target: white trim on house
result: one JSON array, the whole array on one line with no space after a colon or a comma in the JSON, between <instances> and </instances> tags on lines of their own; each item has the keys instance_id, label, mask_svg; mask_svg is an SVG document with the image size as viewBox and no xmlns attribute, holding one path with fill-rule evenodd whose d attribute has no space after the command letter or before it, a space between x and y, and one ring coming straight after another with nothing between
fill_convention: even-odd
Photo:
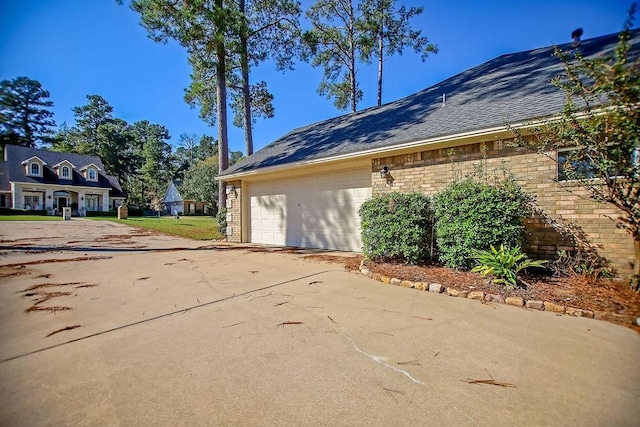
<instances>
[{"instance_id":1,"label":"white trim on house","mask_svg":"<svg viewBox=\"0 0 640 427\"><path fill-rule=\"evenodd\" d=\"M46 166L48 164L45 162L37 156L33 156L21 162L22 165L25 165L35 159L37 159L41 164Z\"/></svg>"},{"instance_id":2,"label":"white trim on house","mask_svg":"<svg viewBox=\"0 0 640 427\"><path fill-rule=\"evenodd\" d=\"M85 199L87 195L95 195L100 197L99 207L95 210L106 211L110 211L111 199L109 195L110 188L98 187L92 187L73 185L15 182L11 182L11 191L13 195L12 206L13 209L25 209L25 195L32 196L35 194L42 194L42 203L39 204L38 208L50 211L54 211L54 205L59 205L61 197L65 200L64 202L67 206L74 202L78 204L78 213L82 216L86 215Z\"/></svg>"},{"instance_id":3,"label":"white trim on house","mask_svg":"<svg viewBox=\"0 0 640 427\"><path fill-rule=\"evenodd\" d=\"M76 167L69 160L64 160L52 166L53 169L56 170L57 174L60 179L69 180L73 180L73 171ZM67 172L65 175L65 171Z\"/></svg>"},{"instance_id":4,"label":"white trim on house","mask_svg":"<svg viewBox=\"0 0 640 427\"><path fill-rule=\"evenodd\" d=\"M83 173L84 178L88 181L93 182L98 182L99 171L101 171L101 169L94 163L92 163L84 166L78 170ZM91 176L91 172L93 172L93 177Z\"/></svg>"},{"instance_id":5,"label":"white trim on house","mask_svg":"<svg viewBox=\"0 0 640 427\"><path fill-rule=\"evenodd\" d=\"M429 147L429 149L453 147L478 142L507 138L513 138L513 131L504 126L483 129L427 139L422 139L399 144L393 146L383 147L346 154L317 159L294 162L231 174L214 178L220 181L232 181L240 179L262 179L262 175L279 173L290 170L304 168L342 161L355 160L369 160L376 157L400 154L404 152L412 152L421 147ZM511 125L511 129L517 129L527 131L543 122L524 122Z\"/></svg>"},{"instance_id":6,"label":"white trim on house","mask_svg":"<svg viewBox=\"0 0 640 427\"><path fill-rule=\"evenodd\" d=\"M36 156L33 156L27 159L20 163L25 166L25 171L27 176L32 177L43 177L43 170L47 163L43 161L43 160ZM38 168L37 174L33 172L33 166L37 166Z\"/></svg>"}]
</instances>

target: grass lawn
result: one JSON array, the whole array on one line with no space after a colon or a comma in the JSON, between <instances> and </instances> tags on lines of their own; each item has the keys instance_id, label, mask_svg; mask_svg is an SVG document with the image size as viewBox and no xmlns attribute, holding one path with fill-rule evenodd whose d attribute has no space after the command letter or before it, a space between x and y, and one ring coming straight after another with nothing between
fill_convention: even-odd
<instances>
[{"instance_id":1,"label":"grass lawn","mask_svg":"<svg viewBox=\"0 0 640 427\"><path fill-rule=\"evenodd\" d=\"M190 217L182 216L178 219L172 216L165 216L160 218L152 217L131 217L125 220L120 220L116 218L94 217L88 218L94 220L105 220L119 223L134 227L156 231L165 234L178 236L195 240L207 240L218 239L222 237L219 231L216 219L211 217Z\"/></svg>"},{"instance_id":2,"label":"grass lawn","mask_svg":"<svg viewBox=\"0 0 640 427\"><path fill-rule=\"evenodd\" d=\"M0 215L0 221L61 221L63 217L59 216L51 216L29 215Z\"/></svg>"}]
</instances>

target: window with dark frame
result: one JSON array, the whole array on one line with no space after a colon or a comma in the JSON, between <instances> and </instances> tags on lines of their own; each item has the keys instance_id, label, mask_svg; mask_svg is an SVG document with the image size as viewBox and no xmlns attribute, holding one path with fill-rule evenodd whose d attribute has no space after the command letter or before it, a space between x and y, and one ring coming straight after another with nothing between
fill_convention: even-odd
<instances>
[{"instance_id":1,"label":"window with dark frame","mask_svg":"<svg viewBox=\"0 0 640 427\"><path fill-rule=\"evenodd\" d=\"M575 150L568 149L566 150L558 151L557 176L558 181L567 181L579 179L590 179L595 178L595 170L591 163L587 160L579 160L571 159L571 155Z\"/></svg>"},{"instance_id":2,"label":"window with dark frame","mask_svg":"<svg viewBox=\"0 0 640 427\"><path fill-rule=\"evenodd\" d=\"M579 159L571 158L576 149L564 149L557 152L557 178L560 182L565 181L589 179L599 178L600 173L595 165L588 159ZM628 169L629 164L637 168L639 157L637 148L630 153L624 151L620 151L617 147L612 145L608 147L607 160L611 161L612 167L607 172L609 178L621 177L628 174L624 169ZM616 170L613 165L625 165L622 170Z\"/></svg>"}]
</instances>

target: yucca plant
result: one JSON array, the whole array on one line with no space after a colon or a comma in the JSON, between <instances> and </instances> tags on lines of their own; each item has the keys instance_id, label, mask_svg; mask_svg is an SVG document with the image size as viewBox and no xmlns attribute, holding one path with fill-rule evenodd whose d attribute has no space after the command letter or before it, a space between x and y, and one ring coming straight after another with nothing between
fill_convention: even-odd
<instances>
[{"instance_id":1,"label":"yucca plant","mask_svg":"<svg viewBox=\"0 0 640 427\"><path fill-rule=\"evenodd\" d=\"M478 272L485 276L490 275L495 276L494 282L508 286L516 286L518 273L522 270L531 267L541 267L548 261L542 260L530 260L521 250L519 246L510 249L501 244L498 250L492 244L489 251L479 251L474 257L479 264L471 270L474 272Z\"/></svg>"}]
</instances>

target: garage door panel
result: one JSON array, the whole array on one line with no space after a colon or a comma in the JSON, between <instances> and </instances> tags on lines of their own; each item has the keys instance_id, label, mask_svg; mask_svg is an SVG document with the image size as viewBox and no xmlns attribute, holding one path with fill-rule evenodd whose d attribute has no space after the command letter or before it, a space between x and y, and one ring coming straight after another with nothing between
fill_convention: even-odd
<instances>
[{"instance_id":1,"label":"garage door panel","mask_svg":"<svg viewBox=\"0 0 640 427\"><path fill-rule=\"evenodd\" d=\"M317 175L313 175L249 184L251 241L258 243L265 243L303 247L357 251L361 250L359 207L371 194L371 171L365 168L358 170L347 170Z\"/></svg>"}]
</instances>

